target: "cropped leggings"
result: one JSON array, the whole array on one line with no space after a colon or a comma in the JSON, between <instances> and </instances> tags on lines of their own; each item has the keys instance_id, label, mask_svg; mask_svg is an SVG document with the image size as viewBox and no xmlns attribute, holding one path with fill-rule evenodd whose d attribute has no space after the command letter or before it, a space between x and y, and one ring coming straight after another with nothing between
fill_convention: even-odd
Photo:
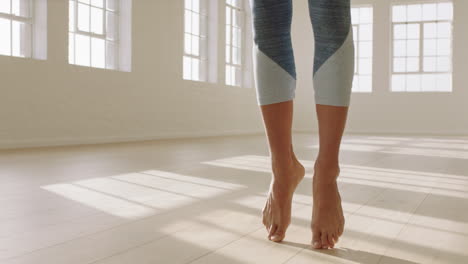
<instances>
[{"instance_id":1,"label":"cropped leggings","mask_svg":"<svg viewBox=\"0 0 468 264\"><path fill-rule=\"evenodd\" d=\"M354 72L354 46L350 10L350 0L309 0L309 13L313 28L315 44L313 75L314 98L316 104L340 106L349 106ZM252 10L254 43L253 54L254 76L258 105L265 105L287 101L294 99L296 87L296 72L291 37L292 7L292 0L250 0L250 6Z\"/></svg>"}]
</instances>

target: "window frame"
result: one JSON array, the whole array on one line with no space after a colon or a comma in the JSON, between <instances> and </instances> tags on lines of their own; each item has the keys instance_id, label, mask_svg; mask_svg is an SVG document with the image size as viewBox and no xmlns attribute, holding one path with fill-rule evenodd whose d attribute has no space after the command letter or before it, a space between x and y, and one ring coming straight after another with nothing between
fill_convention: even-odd
<instances>
[{"instance_id":1,"label":"window frame","mask_svg":"<svg viewBox=\"0 0 468 264\"><path fill-rule=\"evenodd\" d=\"M353 93L372 93L373 91L374 69L373 70L374 64L374 4L356 4L351 6L351 9L371 8L372 17L371 22L367 23L361 23L353 24L351 20L352 29L354 32L354 27L358 27L356 29L357 35L353 35L353 40L355 51L355 66L353 80L354 83L355 77L365 76L371 78L370 91L356 90L352 90ZM371 63L371 74L359 74L360 59L360 55L359 46L360 42L370 42L372 48L371 57L361 57L364 59L370 59ZM372 29L371 36L371 40L360 40L360 30L359 30L362 25L370 25Z\"/></svg>"},{"instance_id":2,"label":"window frame","mask_svg":"<svg viewBox=\"0 0 468 264\"><path fill-rule=\"evenodd\" d=\"M453 47L454 39L453 35L454 21L454 2L451 0L424 0L402 1L395 0L390 3L390 14L389 18L390 34L390 80L389 91L397 93L401 92L432 93L430 92L445 93L453 93ZM450 54L444 57L449 57L450 61L449 71L424 71L424 31L424 25L427 23L449 23L451 28L450 41ZM411 24L419 24L419 34L418 39L419 43L418 48L419 48L418 63L419 64L418 71L407 72L407 62L406 64L405 71L401 72L395 72L394 65L395 67L395 58L410 58L415 56L402 56L396 57L394 53L395 40L415 40L413 39L408 39L408 35L403 39L395 39L395 34L394 30L396 25L409 25ZM409 6L411 5L438 4L441 3L448 3L452 4L452 19L421 20L417 21L393 22L393 12L394 6ZM393 76L398 75L406 76L417 75L422 76L431 74L435 75L450 74L451 78L451 86L449 91L443 90L428 90L408 91L406 84L404 90L393 90ZM435 55L430 57L438 58L439 56ZM438 40L437 36L434 40ZM422 84L419 85L422 89Z\"/></svg>"},{"instance_id":3,"label":"window frame","mask_svg":"<svg viewBox=\"0 0 468 264\"><path fill-rule=\"evenodd\" d=\"M10 43L10 51L8 55L2 53L0 56L6 56L20 58L34 58L34 53L35 53L34 49L35 45L34 30L35 30L34 26L35 16L35 4L36 6L35 0L28 0L29 17L20 16L13 14L13 3L12 5L13 0L8 0L10 3L10 12L6 13L0 12L0 18L4 19L9 20L10 24L10 37L9 35ZM13 23L14 21L27 24L30 26L30 30L28 38L29 45L28 56L21 56L13 55Z\"/></svg>"},{"instance_id":4,"label":"window frame","mask_svg":"<svg viewBox=\"0 0 468 264\"><path fill-rule=\"evenodd\" d=\"M120 10L121 6L121 0L114 0L117 1L116 5L120 7L116 10L111 10L107 8L107 1L103 0L103 7L93 5L91 0L89 4L80 2L80 0L68 0L68 3L73 2L74 21L73 22L73 30L72 32L69 26L68 34L74 34L73 53L73 64L69 60L68 63L72 65L86 67L109 70L121 70L120 63L120 39L121 35L120 31L121 23L121 14ZM92 16L90 12L89 17L89 26L90 30L89 32L80 30L78 26L78 4L80 4L88 6L91 12L91 7L98 8L103 11L102 20L103 21L102 28L102 34L93 33L91 29L92 25L91 20ZM89 60L90 64L89 66L78 64L76 62L76 34L82 35L90 38L90 43ZM104 41L104 47L105 51L104 58L104 67L100 67L92 66L92 38L100 39ZM115 39L108 39L107 24L107 12L113 13L116 21L117 21L117 26L116 30L117 36ZM116 49L114 51L113 60L114 68L107 67L107 42L111 42Z\"/></svg>"},{"instance_id":5,"label":"window frame","mask_svg":"<svg viewBox=\"0 0 468 264\"><path fill-rule=\"evenodd\" d=\"M225 0L224 2L225 18L227 17L227 9L229 8L230 12L233 13L232 10L235 10L241 14L242 22L241 27L236 27L233 23L233 17L231 13L231 24L227 24L227 23L226 18L224 23L225 29L229 26L231 35L229 36L230 44L226 43L227 37L227 33L225 30L224 43L225 50L224 59L224 72L225 74L224 83L226 86L241 87L246 86L244 81L245 77L246 59L245 49L246 45L246 32L247 16L245 8L246 3L242 0L237 0L240 4L240 8L227 2L230 0ZM233 84L232 79L230 84L227 81L227 67L232 67L237 68L240 75L239 80L234 80L237 81ZM239 28L241 41L240 42L240 47L234 46L233 43L233 36L234 28ZM240 55L240 64L234 64L233 59L233 49L234 47L239 49ZM227 51L229 54L230 62L226 61Z\"/></svg>"},{"instance_id":6,"label":"window frame","mask_svg":"<svg viewBox=\"0 0 468 264\"><path fill-rule=\"evenodd\" d=\"M192 9L187 8L186 1L185 0L183 6L184 4L184 18L183 41L182 50L183 56L182 79L186 81L207 82L209 78L208 74L209 64L208 52L209 38L209 12L209 5L208 0L201 1L201 0L187 0L191 1L193 6L193 1L198 1L199 5L199 12L197 12ZM190 78L185 78L185 70L184 61L186 57L192 62L192 60L199 60L199 69L198 75L196 80L193 76L193 71L192 64L190 66ZM190 18L191 20L194 13L198 15L199 31L197 36L192 30L186 32L187 17L186 12L190 12ZM198 55L193 54L187 52L186 47L186 43L185 39L186 35L190 35L190 45L192 46L193 41L192 38L194 37L198 38L198 44L199 50ZM192 28L192 20L190 24ZM189 49L192 51L192 48Z\"/></svg>"}]
</instances>

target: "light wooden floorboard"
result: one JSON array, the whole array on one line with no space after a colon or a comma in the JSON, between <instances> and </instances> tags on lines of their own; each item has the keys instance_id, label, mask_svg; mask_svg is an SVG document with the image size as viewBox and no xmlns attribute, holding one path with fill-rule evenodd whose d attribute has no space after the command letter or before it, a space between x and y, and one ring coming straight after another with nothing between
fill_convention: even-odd
<instances>
[{"instance_id":1,"label":"light wooden floorboard","mask_svg":"<svg viewBox=\"0 0 468 264\"><path fill-rule=\"evenodd\" d=\"M468 137L345 135L340 156L341 173L339 183L346 220L345 232L334 250L315 250L310 247L311 233L309 228L312 211L311 188L314 162L318 149L318 135L298 133L294 136L294 151L306 168L306 176L297 189L293 201L292 222L284 242L276 243L266 240L266 231L261 223L261 210L265 201L271 175L269 153L264 136L239 136L168 140L82 146L26 149L0 151L0 259L1 264L50 264L197 263L215 264L222 263L378 263L382 264L437 263L468 263L468 146Z\"/></svg>"}]
</instances>

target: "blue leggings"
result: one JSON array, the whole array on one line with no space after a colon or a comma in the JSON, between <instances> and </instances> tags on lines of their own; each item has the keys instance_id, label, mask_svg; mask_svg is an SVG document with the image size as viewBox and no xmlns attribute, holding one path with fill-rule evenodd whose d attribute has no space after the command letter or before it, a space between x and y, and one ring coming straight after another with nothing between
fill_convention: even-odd
<instances>
[{"instance_id":1,"label":"blue leggings","mask_svg":"<svg viewBox=\"0 0 468 264\"><path fill-rule=\"evenodd\" d=\"M349 106L354 72L354 46L350 10L350 0L309 0L309 13L313 28L315 44L315 50L313 76L314 95L316 104L340 106ZM265 105L287 101L294 99L296 86L296 75L293 51L291 40L292 0L250 0L253 18L254 47L253 52L254 74L258 105Z\"/></svg>"}]
</instances>

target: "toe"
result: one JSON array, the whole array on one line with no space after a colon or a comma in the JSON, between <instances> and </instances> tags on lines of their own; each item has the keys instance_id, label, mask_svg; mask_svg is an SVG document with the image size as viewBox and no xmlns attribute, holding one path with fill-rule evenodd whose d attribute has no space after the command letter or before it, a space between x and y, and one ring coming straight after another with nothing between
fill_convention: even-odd
<instances>
[{"instance_id":1,"label":"toe","mask_svg":"<svg viewBox=\"0 0 468 264\"><path fill-rule=\"evenodd\" d=\"M327 247L328 249L328 236L327 232L323 231L321 233L321 238L322 248L326 249Z\"/></svg>"},{"instance_id":2,"label":"toe","mask_svg":"<svg viewBox=\"0 0 468 264\"><path fill-rule=\"evenodd\" d=\"M278 225L276 224L272 224L270 229L269 232L268 238L271 240L272 240L273 233L274 235L277 229L278 229Z\"/></svg>"},{"instance_id":3,"label":"toe","mask_svg":"<svg viewBox=\"0 0 468 264\"><path fill-rule=\"evenodd\" d=\"M329 244L331 248L333 248L335 243L334 238L334 237L333 233L329 233L328 236L328 246Z\"/></svg>"},{"instance_id":4,"label":"toe","mask_svg":"<svg viewBox=\"0 0 468 264\"><path fill-rule=\"evenodd\" d=\"M339 240L339 236L336 232L333 237L334 238L335 244L337 244Z\"/></svg>"},{"instance_id":5,"label":"toe","mask_svg":"<svg viewBox=\"0 0 468 264\"><path fill-rule=\"evenodd\" d=\"M285 236L286 228L283 226L279 226L273 235L272 234L271 240L275 242L279 242L283 240Z\"/></svg>"},{"instance_id":6,"label":"toe","mask_svg":"<svg viewBox=\"0 0 468 264\"><path fill-rule=\"evenodd\" d=\"M316 231L313 231L313 233L312 244L314 248L318 249L322 247L320 235L320 232Z\"/></svg>"}]
</instances>

